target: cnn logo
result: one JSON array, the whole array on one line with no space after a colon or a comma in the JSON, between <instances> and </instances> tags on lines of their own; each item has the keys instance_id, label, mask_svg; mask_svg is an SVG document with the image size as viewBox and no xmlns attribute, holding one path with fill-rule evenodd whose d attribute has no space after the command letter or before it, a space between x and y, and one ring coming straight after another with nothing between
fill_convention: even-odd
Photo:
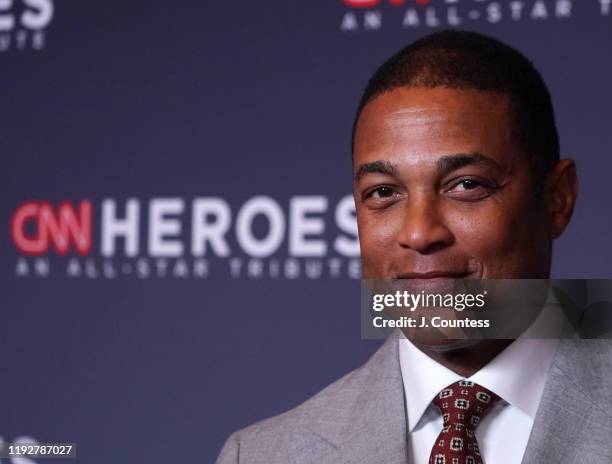
<instances>
[{"instance_id":1,"label":"cnn logo","mask_svg":"<svg viewBox=\"0 0 612 464\"><path fill-rule=\"evenodd\" d=\"M49 202L39 202L33 201L25 202L16 209L11 221L11 237L16 247L22 254L31 255L42 255L47 253L51 247L60 255L66 255L72 247L79 255L86 255L90 252L92 243L92 203L88 200L82 200L77 207L67 201L60 203L57 208L53 208Z\"/></svg>"}]
</instances>

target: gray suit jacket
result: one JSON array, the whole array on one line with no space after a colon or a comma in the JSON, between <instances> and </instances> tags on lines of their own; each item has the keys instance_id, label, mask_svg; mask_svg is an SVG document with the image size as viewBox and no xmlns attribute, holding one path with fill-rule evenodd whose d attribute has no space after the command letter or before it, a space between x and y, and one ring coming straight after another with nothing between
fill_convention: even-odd
<instances>
[{"instance_id":1,"label":"gray suit jacket","mask_svg":"<svg viewBox=\"0 0 612 464\"><path fill-rule=\"evenodd\" d=\"M298 407L234 433L227 441L216 464L283 464L330 463L407 464L406 408L399 362L397 337L390 337L366 364L340 379ZM608 340L562 340L552 364L523 460L525 464L570 463L591 464L612 463L612 343Z\"/></svg>"}]
</instances>

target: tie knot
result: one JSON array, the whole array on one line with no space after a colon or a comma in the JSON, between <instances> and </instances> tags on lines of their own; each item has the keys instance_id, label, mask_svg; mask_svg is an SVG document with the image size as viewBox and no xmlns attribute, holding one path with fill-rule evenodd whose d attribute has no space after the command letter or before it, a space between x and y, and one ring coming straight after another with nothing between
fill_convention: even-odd
<instances>
[{"instance_id":1,"label":"tie knot","mask_svg":"<svg viewBox=\"0 0 612 464\"><path fill-rule=\"evenodd\" d=\"M499 396L485 388L471 381L463 380L450 385L444 389L434 398L433 402L440 410L443 416L444 429L448 430L452 429L459 430L463 428L467 430L473 431L486 413L500 398Z\"/></svg>"}]
</instances>

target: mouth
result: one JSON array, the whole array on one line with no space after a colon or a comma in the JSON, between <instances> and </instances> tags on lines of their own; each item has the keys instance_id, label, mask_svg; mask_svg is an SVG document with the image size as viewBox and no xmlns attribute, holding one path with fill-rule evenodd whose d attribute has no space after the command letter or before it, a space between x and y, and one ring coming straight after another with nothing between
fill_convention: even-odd
<instances>
[{"instance_id":1,"label":"mouth","mask_svg":"<svg viewBox=\"0 0 612 464\"><path fill-rule=\"evenodd\" d=\"M406 279L415 280L422 280L445 279L461 279L466 278L472 273L465 271L449 271L433 270L435 271L421 272L414 272L404 273L398 274L395 280L402 280Z\"/></svg>"},{"instance_id":2,"label":"mouth","mask_svg":"<svg viewBox=\"0 0 612 464\"><path fill-rule=\"evenodd\" d=\"M394 280L406 286L409 291L416 292L443 293L452 292L455 286L455 281L470 278L471 272L462 271L433 270L425 272L411 272L398 274Z\"/></svg>"}]
</instances>

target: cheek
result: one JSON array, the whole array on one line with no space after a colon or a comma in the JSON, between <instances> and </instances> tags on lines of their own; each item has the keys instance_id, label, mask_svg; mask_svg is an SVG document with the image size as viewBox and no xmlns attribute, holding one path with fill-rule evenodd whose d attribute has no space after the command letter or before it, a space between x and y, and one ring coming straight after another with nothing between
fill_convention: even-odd
<instances>
[{"instance_id":1,"label":"cheek","mask_svg":"<svg viewBox=\"0 0 612 464\"><path fill-rule=\"evenodd\" d=\"M539 243L538 236L537 218L530 217L528 211L495 205L490 208L483 208L458 215L451 215L449 225L452 230L458 248L481 268L485 278L511 278L524 276L528 270L533 268L533 263L540 259L538 248L535 244Z\"/></svg>"},{"instance_id":2,"label":"cheek","mask_svg":"<svg viewBox=\"0 0 612 464\"><path fill-rule=\"evenodd\" d=\"M497 255L503 255L511 251L515 235L512 231L514 224L507 216L496 211L482 211L475 214L468 214L452 215L449 219L448 224L456 240L456 244L470 255L477 258L486 256Z\"/></svg>"},{"instance_id":3,"label":"cheek","mask_svg":"<svg viewBox=\"0 0 612 464\"><path fill-rule=\"evenodd\" d=\"M397 248L396 241L398 222L394 217L389 215L379 216L370 212L358 212L357 218L361 251L361 257L364 277L380 276L384 275L382 271L388 268L389 264L393 258L393 252Z\"/></svg>"}]
</instances>

